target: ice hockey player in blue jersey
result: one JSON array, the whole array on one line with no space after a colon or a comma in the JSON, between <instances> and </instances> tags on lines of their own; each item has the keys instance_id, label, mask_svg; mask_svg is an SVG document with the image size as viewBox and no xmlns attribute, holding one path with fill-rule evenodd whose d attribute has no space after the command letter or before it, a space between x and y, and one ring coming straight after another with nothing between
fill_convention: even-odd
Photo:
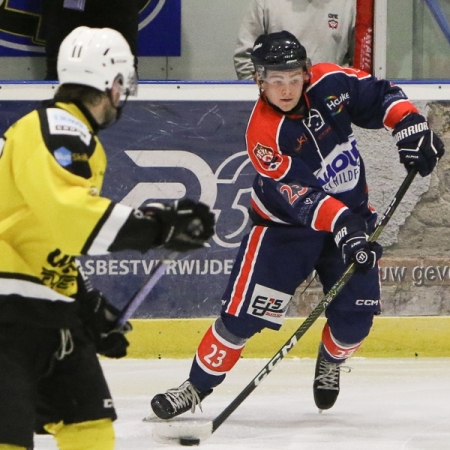
<instances>
[{"instance_id":1,"label":"ice hockey player in blue jersey","mask_svg":"<svg viewBox=\"0 0 450 450\"><path fill-rule=\"evenodd\" d=\"M254 226L242 242L227 286L222 298L222 313L200 342L187 380L181 386L155 396L151 403L154 414L163 419L169 419L195 407L220 384L238 360L247 340L264 328L279 329L296 288L315 270L326 293L336 282L350 262L354 262L358 270L326 310L326 322L319 347L313 386L315 403L320 410L330 409L338 398L340 371L343 363L359 348L371 329L374 315L380 314L380 283L378 262L383 250L378 243L368 241L369 234L373 231L377 216L369 201L364 163L351 124L368 129L385 128L392 132L397 144L400 162L408 169L415 167L422 176L428 176L444 153L443 142L430 130L426 120L398 86L359 70L324 62L310 67L305 49L292 34L284 31L260 36L256 41L251 54L260 95L251 115L246 134L247 151L257 173L253 185L250 211Z\"/></svg>"}]
</instances>

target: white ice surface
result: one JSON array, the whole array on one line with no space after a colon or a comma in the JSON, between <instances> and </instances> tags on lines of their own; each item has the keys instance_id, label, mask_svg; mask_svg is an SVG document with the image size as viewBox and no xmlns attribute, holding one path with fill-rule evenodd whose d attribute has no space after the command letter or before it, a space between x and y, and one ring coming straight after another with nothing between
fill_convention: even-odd
<instances>
[{"instance_id":1,"label":"white ice surface","mask_svg":"<svg viewBox=\"0 0 450 450\"><path fill-rule=\"evenodd\" d=\"M348 361L351 372L341 374L341 391L338 401L332 409L319 414L313 402L312 383L315 361L311 359L284 359L219 428L212 436L201 442L200 447L206 450L383 450L450 450L450 358L419 359L372 359L354 358ZM156 443L152 437L153 423L142 422L142 418L150 412L149 401L154 394L179 385L186 379L190 366L190 360L103 360L102 364L113 394L119 418L115 423L118 450L179 449L188 447ZM213 420L259 372L268 361L260 359L241 359L222 385L215 389L214 393L203 402L203 412L186 413L176 420L199 422ZM57 448L50 436L36 436L34 450L53 450Z\"/></svg>"}]
</instances>

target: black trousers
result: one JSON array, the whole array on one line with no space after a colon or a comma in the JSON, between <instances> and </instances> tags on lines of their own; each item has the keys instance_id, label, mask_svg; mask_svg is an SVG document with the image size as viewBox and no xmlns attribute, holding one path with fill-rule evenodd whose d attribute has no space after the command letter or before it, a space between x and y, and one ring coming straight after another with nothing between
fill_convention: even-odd
<instances>
[{"instance_id":1,"label":"black trousers","mask_svg":"<svg viewBox=\"0 0 450 450\"><path fill-rule=\"evenodd\" d=\"M68 424L108 418L115 420L117 416L112 402L111 396L93 345L86 337L81 328L71 330L74 346L73 351L61 360L56 359L55 354L61 346L60 330L43 328L20 324L0 324L0 442L33 449L33 433L43 433L45 424L63 422Z\"/></svg>"},{"instance_id":2,"label":"black trousers","mask_svg":"<svg viewBox=\"0 0 450 450\"><path fill-rule=\"evenodd\" d=\"M57 80L57 58L60 44L71 31L79 26L86 26L94 28L102 28L107 27L119 31L127 41L137 64L139 10L143 0L86 0L84 11L64 8L64 0L42 0L42 20L43 34L46 40L45 50L46 48L47 67L46 80Z\"/></svg>"}]
</instances>

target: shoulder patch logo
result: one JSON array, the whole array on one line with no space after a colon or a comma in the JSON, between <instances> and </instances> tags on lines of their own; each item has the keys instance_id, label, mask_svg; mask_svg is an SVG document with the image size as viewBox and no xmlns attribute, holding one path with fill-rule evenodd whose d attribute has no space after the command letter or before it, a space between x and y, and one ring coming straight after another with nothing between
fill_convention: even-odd
<instances>
[{"instance_id":1,"label":"shoulder patch logo","mask_svg":"<svg viewBox=\"0 0 450 450\"><path fill-rule=\"evenodd\" d=\"M273 148L257 143L253 150L253 152L261 168L266 171L277 171L282 162L282 161L275 152Z\"/></svg>"},{"instance_id":2,"label":"shoulder patch logo","mask_svg":"<svg viewBox=\"0 0 450 450\"><path fill-rule=\"evenodd\" d=\"M275 153L273 149L271 147L265 146L259 143L256 143L258 144L254 147L253 152L255 156L259 161L262 166L262 167L267 168L272 161L274 157Z\"/></svg>"},{"instance_id":3,"label":"shoulder patch logo","mask_svg":"<svg viewBox=\"0 0 450 450\"><path fill-rule=\"evenodd\" d=\"M72 164L72 153L65 147L60 147L54 152L54 156L56 160L62 167L66 167Z\"/></svg>"}]
</instances>

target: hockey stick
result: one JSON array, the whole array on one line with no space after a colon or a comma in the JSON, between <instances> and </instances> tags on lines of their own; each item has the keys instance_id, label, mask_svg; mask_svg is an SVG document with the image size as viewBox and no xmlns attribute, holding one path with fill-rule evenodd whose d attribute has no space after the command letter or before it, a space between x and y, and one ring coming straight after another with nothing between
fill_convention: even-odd
<instances>
[{"instance_id":1,"label":"hockey stick","mask_svg":"<svg viewBox=\"0 0 450 450\"><path fill-rule=\"evenodd\" d=\"M139 290L132 296L120 313L116 321L116 326L119 327L125 324L132 316L137 309L143 302L159 280L164 274L170 261L176 258L179 252L172 252L164 259L160 260L151 273L146 279ZM85 287L88 292L93 292L93 287L89 278L85 273L79 260L76 260L76 264L80 274L84 281Z\"/></svg>"},{"instance_id":2,"label":"hockey stick","mask_svg":"<svg viewBox=\"0 0 450 450\"><path fill-rule=\"evenodd\" d=\"M142 303L159 280L164 274L170 261L174 259L178 256L179 252L175 251L168 255L168 257L160 261L155 268L155 269L145 281L142 286L127 303L120 314L116 322L117 326L121 326L124 325ZM200 236L203 231L203 225L199 218L194 218L190 223L187 228L191 236Z\"/></svg>"},{"instance_id":3,"label":"hockey stick","mask_svg":"<svg viewBox=\"0 0 450 450\"><path fill-rule=\"evenodd\" d=\"M202 424L185 422L170 422L156 423L153 429L153 437L157 442L168 443L178 443L182 445L199 445L200 441L209 438L220 426L254 390L261 382L289 352L338 294L350 279L355 271L355 264L351 263L345 271L301 325L256 376L226 408L213 420ZM407 175L370 237L369 241L376 241L400 203L417 173L414 168Z\"/></svg>"},{"instance_id":4,"label":"hockey stick","mask_svg":"<svg viewBox=\"0 0 450 450\"><path fill-rule=\"evenodd\" d=\"M130 299L120 313L116 321L116 327L122 327L132 316L137 309L143 302L159 280L164 275L169 263L178 256L179 252L174 251L165 258L159 261L153 271L145 281L141 287ZM203 225L198 218L194 218L188 226L187 229L192 236L199 236L203 230ZM85 283L86 287L90 292L93 288L91 282L82 269L82 266L77 259L76 263Z\"/></svg>"},{"instance_id":5,"label":"hockey stick","mask_svg":"<svg viewBox=\"0 0 450 450\"><path fill-rule=\"evenodd\" d=\"M146 279L141 287L130 299L122 310L118 318L116 323L119 327L125 324L132 316L137 309L143 302L159 280L164 274L170 261L176 258L179 252L171 252L166 259L161 259L147 279Z\"/></svg>"}]
</instances>

